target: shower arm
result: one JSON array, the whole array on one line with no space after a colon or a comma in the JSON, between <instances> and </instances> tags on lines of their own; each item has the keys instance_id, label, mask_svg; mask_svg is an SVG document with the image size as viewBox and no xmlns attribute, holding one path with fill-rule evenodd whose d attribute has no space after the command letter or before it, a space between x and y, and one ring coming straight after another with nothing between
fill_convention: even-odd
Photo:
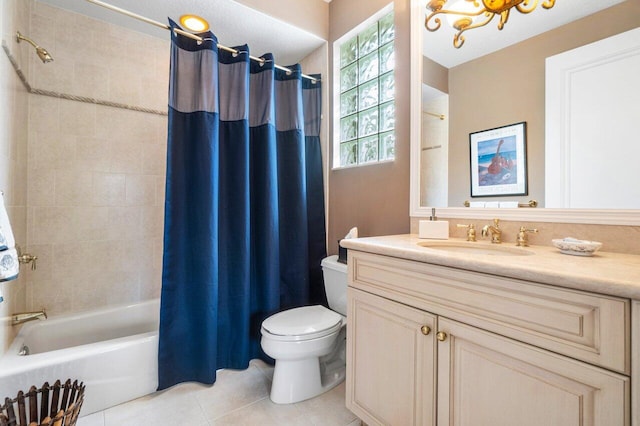
<instances>
[{"instance_id":1,"label":"shower arm","mask_svg":"<svg viewBox=\"0 0 640 426\"><path fill-rule=\"evenodd\" d=\"M40 46L35 43L34 41L27 37L23 35L18 31L16 33L16 38L18 43L22 42L20 41L25 41L32 45L36 49L40 47Z\"/></svg>"}]
</instances>

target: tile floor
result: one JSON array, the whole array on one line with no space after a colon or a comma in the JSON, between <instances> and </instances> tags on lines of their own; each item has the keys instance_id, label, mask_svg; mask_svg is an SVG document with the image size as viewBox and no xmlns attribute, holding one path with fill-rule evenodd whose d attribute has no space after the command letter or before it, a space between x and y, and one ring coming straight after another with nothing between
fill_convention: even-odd
<instances>
[{"instance_id":1,"label":"tile floor","mask_svg":"<svg viewBox=\"0 0 640 426\"><path fill-rule=\"evenodd\" d=\"M278 405L270 402L269 393L273 371L272 367L259 360L252 360L247 371L223 370L218 373L216 383L212 386L190 383L177 385L165 391L159 392L80 418L76 426L133 426L155 424L182 426L211 426L234 425L251 426L255 425L266 426L290 425L295 426L357 426L361 424L357 417L346 408L344 403L345 387L343 383L327 393L313 399L294 404Z\"/></svg>"}]
</instances>

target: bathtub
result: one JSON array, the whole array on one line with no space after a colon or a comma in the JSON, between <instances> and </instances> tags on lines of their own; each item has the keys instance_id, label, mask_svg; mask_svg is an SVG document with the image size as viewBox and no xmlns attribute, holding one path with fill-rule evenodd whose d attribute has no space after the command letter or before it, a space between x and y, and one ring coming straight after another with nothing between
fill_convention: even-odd
<instances>
[{"instance_id":1,"label":"bathtub","mask_svg":"<svg viewBox=\"0 0 640 426\"><path fill-rule=\"evenodd\" d=\"M46 320L26 323L19 332L4 356L0 358L0 399L8 396L14 398L19 390L27 391L32 384L39 387L47 380L51 385L58 379L64 382L68 378L82 380L86 386L84 402L81 415L87 415L153 392L157 389L157 359L159 312L159 299L136 304L105 308L93 311L52 317ZM26 345L30 355L18 355Z\"/></svg>"}]
</instances>

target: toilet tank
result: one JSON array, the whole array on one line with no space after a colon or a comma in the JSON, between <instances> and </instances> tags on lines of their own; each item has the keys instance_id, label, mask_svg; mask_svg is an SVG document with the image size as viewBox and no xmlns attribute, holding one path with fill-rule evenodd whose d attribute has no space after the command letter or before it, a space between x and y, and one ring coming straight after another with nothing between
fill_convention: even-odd
<instances>
[{"instance_id":1,"label":"toilet tank","mask_svg":"<svg viewBox=\"0 0 640 426\"><path fill-rule=\"evenodd\" d=\"M323 259L321 265L323 269L324 283L326 293L329 306L332 310L346 316L347 312L347 265L337 262L338 256L334 255Z\"/></svg>"}]
</instances>

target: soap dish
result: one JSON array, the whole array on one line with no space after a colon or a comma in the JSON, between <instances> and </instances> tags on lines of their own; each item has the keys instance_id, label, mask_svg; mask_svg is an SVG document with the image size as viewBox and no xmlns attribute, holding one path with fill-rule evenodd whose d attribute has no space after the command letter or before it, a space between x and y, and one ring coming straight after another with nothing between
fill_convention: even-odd
<instances>
[{"instance_id":1,"label":"soap dish","mask_svg":"<svg viewBox=\"0 0 640 426\"><path fill-rule=\"evenodd\" d=\"M591 256L602 247L602 243L600 242L584 240L580 240L570 237L562 239L553 239L552 242L554 246L560 249L561 253L579 256Z\"/></svg>"}]
</instances>

